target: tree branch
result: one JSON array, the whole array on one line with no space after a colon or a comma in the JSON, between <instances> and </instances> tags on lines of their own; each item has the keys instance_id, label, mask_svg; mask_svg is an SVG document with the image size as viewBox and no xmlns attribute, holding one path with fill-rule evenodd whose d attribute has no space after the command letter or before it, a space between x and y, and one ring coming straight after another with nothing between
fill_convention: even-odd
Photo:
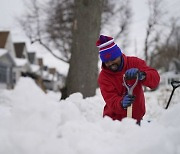
<instances>
[{"instance_id":1,"label":"tree branch","mask_svg":"<svg viewBox=\"0 0 180 154\"><path fill-rule=\"evenodd\" d=\"M35 40L31 40L31 43L39 42L43 47L47 50L56 58L64 62L69 63L69 61L67 58L66 60L56 55L45 43L43 43L41 39L37 39Z\"/></svg>"}]
</instances>

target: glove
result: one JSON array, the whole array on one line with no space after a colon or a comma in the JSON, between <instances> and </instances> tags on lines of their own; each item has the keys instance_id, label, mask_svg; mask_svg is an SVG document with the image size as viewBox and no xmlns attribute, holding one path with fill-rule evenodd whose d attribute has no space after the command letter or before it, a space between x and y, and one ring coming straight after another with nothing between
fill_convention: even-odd
<instances>
[{"instance_id":1,"label":"glove","mask_svg":"<svg viewBox=\"0 0 180 154\"><path fill-rule=\"evenodd\" d=\"M140 72L138 68L130 68L132 69L128 69L125 73L125 77L127 80L136 79L136 78L138 74L138 79L141 80L142 80L146 77L146 73L144 72Z\"/></svg>"},{"instance_id":2,"label":"glove","mask_svg":"<svg viewBox=\"0 0 180 154\"><path fill-rule=\"evenodd\" d=\"M121 103L123 108L126 109L128 108L126 107L128 107L132 104L135 99L135 96L125 95Z\"/></svg>"}]
</instances>

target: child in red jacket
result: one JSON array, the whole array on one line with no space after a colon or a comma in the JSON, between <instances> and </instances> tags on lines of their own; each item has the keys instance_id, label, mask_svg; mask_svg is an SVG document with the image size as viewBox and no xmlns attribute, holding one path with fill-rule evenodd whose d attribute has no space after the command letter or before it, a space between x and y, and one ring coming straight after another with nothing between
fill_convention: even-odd
<instances>
[{"instance_id":1,"label":"child in red jacket","mask_svg":"<svg viewBox=\"0 0 180 154\"><path fill-rule=\"evenodd\" d=\"M145 61L140 59L136 57L132 57L126 56L122 53L119 47L114 43L114 39L110 37L106 36L100 35L99 39L97 40L96 45L99 49L100 58L102 61L102 69L99 75L98 80L99 85L101 92L106 104L104 108L103 116L108 116L115 120L121 120L127 116L127 108L132 105L132 118L136 119L138 123L145 114L145 101L144 94L142 86L146 86L152 89L156 88L158 86L160 79L158 72L154 69L146 65ZM127 81L129 85L133 85L138 75L138 82L133 92L133 96L127 95L127 90L123 83L123 77L124 73Z\"/></svg>"}]
</instances>

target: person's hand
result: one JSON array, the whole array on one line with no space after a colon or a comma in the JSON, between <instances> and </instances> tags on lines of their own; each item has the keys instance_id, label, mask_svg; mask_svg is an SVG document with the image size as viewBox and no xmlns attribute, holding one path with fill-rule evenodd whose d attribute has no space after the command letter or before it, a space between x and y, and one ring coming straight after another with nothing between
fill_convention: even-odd
<instances>
[{"instance_id":1,"label":"person's hand","mask_svg":"<svg viewBox=\"0 0 180 154\"><path fill-rule=\"evenodd\" d=\"M138 68L130 68L132 69L128 69L125 73L125 77L127 80L136 79L138 75L138 77L139 80L143 80L146 76L145 72L140 72Z\"/></svg>"},{"instance_id":2,"label":"person's hand","mask_svg":"<svg viewBox=\"0 0 180 154\"><path fill-rule=\"evenodd\" d=\"M135 99L135 96L125 95L121 103L121 104L124 109L128 109L126 108L128 107L132 104Z\"/></svg>"}]
</instances>

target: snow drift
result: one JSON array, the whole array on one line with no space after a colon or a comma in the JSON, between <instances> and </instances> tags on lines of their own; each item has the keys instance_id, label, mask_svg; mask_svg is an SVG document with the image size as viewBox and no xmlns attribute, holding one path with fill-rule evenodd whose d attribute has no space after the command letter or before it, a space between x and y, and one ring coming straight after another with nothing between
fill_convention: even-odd
<instances>
[{"instance_id":1,"label":"snow drift","mask_svg":"<svg viewBox=\"0 0 180 154\"><path fill-rule=\"evenodd\" d=\"M51 92L45 94L35 85L34 81L28 78L21 78L19 82L14 90L0 90L0 153L5 154L77 154L107 154L111 153L116 154L166 154L176 154L180 153L180 104L178 99L179 89L176 90L175 94L168 110L163 109L164 102L163 98L170 95L170 91L165 91L163 87L160 87L157 91L146 93L147 109L147 113L142 122L141 126L136 125L134 120L126 118L122 122L114 121L107 117L102 119L102 113L104 102L98 89L96 96L84 99L80 93L73 94L65 100L59 102L60 94ZM151 122L146 122L149 118Z\"/></svg>"}]
</instances>

